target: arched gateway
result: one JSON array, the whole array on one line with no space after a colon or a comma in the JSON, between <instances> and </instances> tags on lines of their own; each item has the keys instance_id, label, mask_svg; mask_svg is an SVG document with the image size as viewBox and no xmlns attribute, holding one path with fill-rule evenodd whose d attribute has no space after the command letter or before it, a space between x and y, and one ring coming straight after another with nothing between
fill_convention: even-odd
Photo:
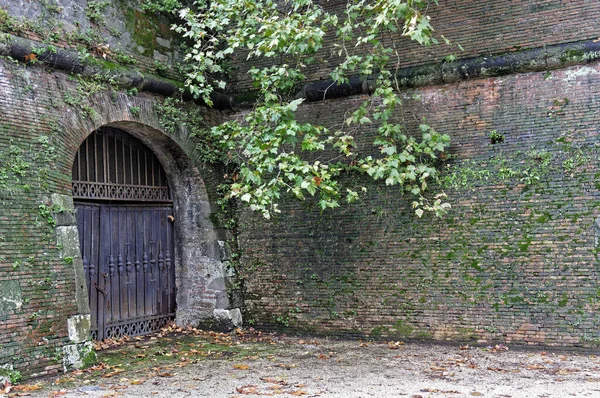
<instances>
[{"instance_id":1,"label":"arched gateway","mask_svg":"<svg viewBox=\"0 0 600 398\"><path fill-rule=\"evenodd\" d=\"M169 184L163 167L153 152L135 137L119 129L108 127L102 127L91 134L81 145L76 155L72 170L73 192L77 213L77 224L90 304L92 337L99 340L118 337L145 334L159 329L175 316L176 301L173 208Z\"/></svg>"}]
</instances>

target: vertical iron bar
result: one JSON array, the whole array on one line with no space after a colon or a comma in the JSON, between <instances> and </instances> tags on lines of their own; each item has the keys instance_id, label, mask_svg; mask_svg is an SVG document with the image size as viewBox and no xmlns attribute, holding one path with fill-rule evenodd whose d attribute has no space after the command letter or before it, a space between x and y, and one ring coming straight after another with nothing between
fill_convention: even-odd
<instances>
[{"instance_id":1,"label":"vertical iron bar","mask_svg":"<svg viewBox=\"0 0 600 398\"><path fill-rule=\"evenodd\" d=\"M130 155L129 161L130 163L129 167L130 171L130 184L133 185L134 185L134 174L133 169L134 171L133 156L133 144L130 139L129 145Z\"/></svg>"},{"instance_id":2,"label":"vertical iron bar","mask_svg":"<svg viewBox=\"0 0 600 398\"><path fill-rule=\"evenodd\" d=\"M107 140L107 136L106 134L102 134L103 156L104 181L105 183L109 183L110 181L109 168L108 170L109 165L108 144Z\"/></svg>"},{"instance_id":3,"label":"vertical iron bar","mask_svg":"<svg viewBox=\"0 0 600 398\"><path fill-rule=\"evenodd\" d=\"M155 157L153 153L152 154L153 156L151 157L152 163L152 186L155 186Z\"/></svg>"},{"instance_id":4,"label":"vertical iron bar","mask_svg":"<svg viewBox=\"0 0 600 398\"><path fill-rule=\"evenodd\" d=\"M89 149L88 151L89 144L89 140L86 139L85 142L85 155L86 177L86 181L89 181L89 154L88 156Z\"/></svg>"},{"instance_id":5,"label":"vertical iron bar","mask_svg":"<svg viewBox=\"0 0 600 398\"><path fill-rule=\"evenodd\" d=\"M162 168L160 164L160 162L159 161L157 174L158 176L158 186L162 186Z\"/></svg>"},{"instance_id":6,"label":"vertical iron bar","mask_svg":"<svg viewBox=\"0 0 600 398\"><path fill-rule=\"evenodd\" d=\"M140 152L142 152L138 149L136 152L137 165L138 171L138 185L142 185L141 182L141 157Z\"/></svg>"},{"instance_id":7,"label":"vertical iron bar","mask_svg":"<svg viewBox=\"0 0 600 398\"><path fill-rule=\"evenodd\" d=\"M98 146L96 143L97 139L97 135L95 135L94 138L94 168L95 180L93 181L97 182L99 181L98 176L98 153L97 155Z\"/></svg>"},{"instance_id":8,"label":"vertical iron bar","mask_svg":"<svg viewBox=\"0 0 600 398\"><path fill-rule=\"evenodd\" d=\"M125 165L125 138L123 135L121 138L122 160L122 165L123 171L122 169L123 175L123 179L122 183L125 184L126 184L126 169L127 169Z\"/></svg>"},{"instance_id":9,"label":"vertical iron bar","mask_svg":"<svg viewBox=\"0 0 600 398\"><path fill-rule=\"evenodd\" d=\"M144 185L148 186L148 168L147 151L145 147L144 149L144 171L145 181Z\"/></svg>"},{"instance_id":10,"label":"vertical iron bar","mask_svg":"<svg viewBox=\"0 0 600 398\"><path fill-rule=\"evenodd\" d=\"M117 184L119 183L118 178L118 163L117 144L117 139L116 134L113 134L113 140L114 152L115 164L114 162L115 170L115 183Z\"/></svg>"},{"instance_id":11,"label":"vertical iron bar","mask_svg":"<svg viewBox=\"0 0 600 398\"><path fill-rule=\"evenodd\" d=\"M81 148L80 146L76 155L77 169L77 173L76 180L81 180Z\"/></svg>"}]
</instances>

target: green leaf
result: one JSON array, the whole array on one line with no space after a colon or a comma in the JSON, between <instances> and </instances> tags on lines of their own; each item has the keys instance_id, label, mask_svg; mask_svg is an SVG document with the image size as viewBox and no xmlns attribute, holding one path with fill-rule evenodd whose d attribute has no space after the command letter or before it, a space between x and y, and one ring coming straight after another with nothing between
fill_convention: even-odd
<instances>
[{"instance_id":1,"label":"green leaf","mask_svg":"<svg viewBox=\"0 0 600 398\"><path fill-rule=\"evenodd\" d=\"M416 214L420 217L425 210L440 214L446 210L440 200L430 202L421 195L429 187L425 180L437 176L434 161L448 146L450 137L438 133L423 122L417 132L409 132L393 120L401 99L395 90L394 71L389 68L394 64L395 51L391 41L381 39L395 34L399 27L402 34L425 45L436 43L430 19L425 13L428 3L424 1L383 0L378 2L348 2L342 18L332 13L328 6L314 3L310 0L275 2L271 0L245 0L241 2L229 1L195 2L192 7L178 12L183 22L174 30L191 41L185 59L187 71L186 84L191 94L212 106L211 96L214 89L225 90L233 59L234 67L244 51L253 66L247 73L258 96L253 105L242 118L224 123L213 129L198 148L216 148L214 158L225 166L231 179L227 198L237 198L268 218L279 211L277 205L283 192L304 200L306 191L311 195L319 194L319 205L323 210L339 206L340 190L346 189L346 202L353 202L359 197L355 189L341 188L340 176L359 171L419 197ZM340 120L331 120L331 125L343 125L342 129L332 134L322 126L297 122L295 114L303 105L303 99L294 97L306 82L305 72L308 64L319 61L315 56L324 45L326 40L338 40L331 48L342 58L339 65L333 67L331 78L338 83L349 83L349 76L359 75L367 79L372 93ZM362 153L380 153L377 159L357 153L353 134L375 134L372 148L361 149ZM535 182L536 175L522 177ZM181 123L174 118L169 118L169 123ZM452 54L447 61L456 59ZM295 154L298 146L303 150Z\"/></svg>"}]
</instances>

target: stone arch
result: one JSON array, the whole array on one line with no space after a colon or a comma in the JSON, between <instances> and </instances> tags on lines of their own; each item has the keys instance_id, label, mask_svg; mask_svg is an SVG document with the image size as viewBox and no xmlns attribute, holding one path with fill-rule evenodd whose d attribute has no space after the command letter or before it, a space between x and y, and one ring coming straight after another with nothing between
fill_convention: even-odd
<instances>
[{"instance_id":1,"label":"stone arch","mask_svg":"<svg viewBox=\"0 0 600 398\"><path fill-rule=\"evenodd\" d=\"M211 207L205 184L200 172L196 144L182 128L169 135L160 126L156 99L136 97L119 94L115 96L106 93L94 96L90 102L93 106L93 115L72 109L63 115L59 123L68 143L66 157L70 168L78 148L88 135L100 127L106 126L119 129L134 136L154 152L167 174L173 199L175 244L176 280L177 291L176 298L177 305L176 322L183 326L227 320L234 326L242 322L238 310L230 310L228 295L225 282L226 277L221 258L217 233L210 219ZM84 295L87 301L87 292L78 282L78 296Z\"/></svg>"}]
</instances>

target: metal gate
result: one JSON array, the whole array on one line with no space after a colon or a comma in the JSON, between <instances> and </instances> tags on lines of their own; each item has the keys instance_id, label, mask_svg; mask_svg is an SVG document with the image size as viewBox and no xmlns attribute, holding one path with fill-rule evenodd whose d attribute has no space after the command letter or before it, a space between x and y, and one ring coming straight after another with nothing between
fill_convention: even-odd
<instances>
[{"instance_id":1,"label":"metal gate","mask_svg":"<svg viewBox=\"0 0 600 398\"><path fill-rule=\"evenodd\" d=\"M170 203L170 194L164 170L152 152L135 138L120 130L104 128L93 133L80 147L73 166L73 194L76 201L78 231L90 302L92 338L99 340L145 334L161 329L175 314L175 270L173 258L174 248L172 207Z\"/></svg>"}]
</instances>

